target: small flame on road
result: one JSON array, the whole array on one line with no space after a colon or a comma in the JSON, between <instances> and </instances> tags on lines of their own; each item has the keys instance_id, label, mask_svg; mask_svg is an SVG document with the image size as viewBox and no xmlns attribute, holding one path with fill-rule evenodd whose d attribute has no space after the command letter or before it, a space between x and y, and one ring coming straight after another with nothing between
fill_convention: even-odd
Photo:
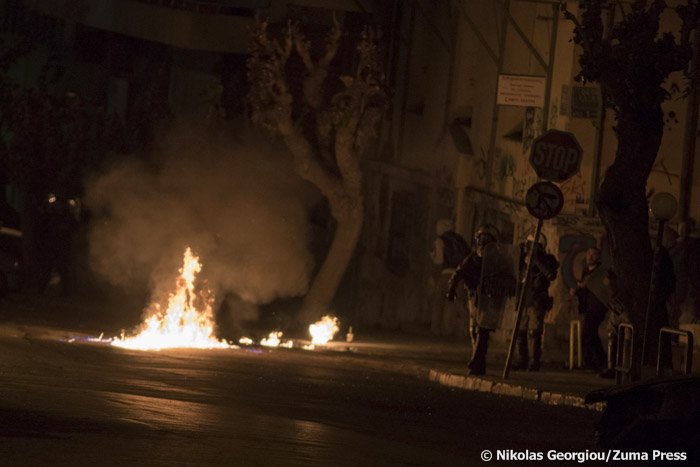
<instances>
[{"instance_id":1,"label":"small flame on road","mask_svg":"<svg viewBox=\"0 0 700 467\"><path fill-rule=\"evenodd\" d=\"M263 338L260 342L260 345L267 347L279 347L281 342L280 338L282 337L283 333L280 331L272 331L267 338Z\"/></svg>"},{"instance_id":2,"label":"small flame on road","mask_svg":"<svg viewBox=\"0 0 700 467\"><path fill-rule=\"evenodd\" d=\"M197 297L194 285L195 277L201 270L201 263L188 246L184 254L183 264L176 282L176 292L170 295L166 311L162 313L158 304L154 306L155 312L146 319L141 332L135 336L131 337L121 336L112 340L111 344L120 347L139 350L158 350L168 348L232 348L227 342L216 339L214 335L214 325L213 314L211 306L212 300L203 296L204 310L198 310L195 303Z\"/></svg>"},{"instance_id":3,"label":"small flame on road","mask_svg":"<svg viewBox=\"0 0 700 467\"><path fill-rule=\"evenodd\" d=\"M254 342L251 338L245 337L241 337L239 340L239 344L244 345L253 345L254 343Z\"/></svg>"},{"instance_id":4,"label":"small flame on road","mask_svg":"<svg viewBox=\"0 0 700 467\"><path fill-rule=\"evenodd\" d=\"M280 347L292 349L294 345L293 340L282 341L281 338L283 336L283 332L279 331L274 331L269 334L267 338L263 338L260 342L260 346L271 347Z\"/></svg>"},{"instance_id":5,"label":"small flame on road","mask_svg":"<svg viewBox=\"0 0 700 467\"><path fill-rule=\"evenodd\" d=\"M324 345L333 338L335 334L339 331L339 322L338 318L329 315L328 314L315 323L309 326L309 331L312 337L312 345Z\"/></svg>"}]
</instances>

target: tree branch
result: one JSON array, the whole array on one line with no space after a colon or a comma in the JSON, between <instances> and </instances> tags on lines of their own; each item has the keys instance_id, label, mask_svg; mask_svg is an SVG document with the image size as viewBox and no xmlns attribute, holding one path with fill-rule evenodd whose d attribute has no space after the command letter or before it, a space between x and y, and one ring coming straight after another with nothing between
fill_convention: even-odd
<instances>
[{"instance_id":1,"label":"tree branch","mask_svg":"<svg viewBox=\"0 0 700 467\"><path fill-rule=\"evenodd\" d=\"M302 33L300 31L297 24L295 24L293 34L295 47L303 62L307 70L310 74L314 73L316 69L316 65L314 64L312 59L310 55L310 42L306 40Z\"/></svg>"},{"instance_id":2,"label":"tree branch","mask_svg":"<svg viewBox=\"0 0 700 467\"><path fill-rule=\"evenodd\" d=\"M559 0L559 9L562 13L565 19L572 22L574 26L574 30L575 34L574 41L583 47L584 51L588 53L593 53L592 47L589 45L593 43L587 36L584 29L576 16L568 10L566 2L563 0Z\"/></svg>"},{"instance_id":3,"label":"tree branch","mask_svg":"<svg viewBox=\"0 0 700 467\"><path fill-rule=\"evenodd\" d=\"M303 85L303 94L305 103L313 109L318 110L323 104L323 86L328 75L328 68L331 62L335 57L342 33L334 12L333 17L334 24L326 38L326 47L324 55L320 58L318 62L314 63L310 53L310 43L305 38L296 24L292 30L295 47L303 62L309 74L304 80Z\"/></svg>"},{"instance_id":4,"label":"tree branch","mask_svg":"<svg viewBox=\"0 0 700 467\"><path fill-rule=\"evenodd\" d=\"M340 27L340 24L337 19L335 10L332 17L333 19L333 26L327 38L326 46L326 50L323 56L319 62L319 67L326 68L329 66L336 54L339 43L342 36L342 31Z\"/></svg>"},{"instance_id":5,"label":"tree branch","mask_svg":"<svg viewBox=\"0 0 700 467\"><path fill-rule=\"evenodd\" d=\"M252 109L252 121L272 131L282 132L291 127L291 111L293 100L291 93L286 83L285 68L293 47L293 26L289 22L282 40L270 40L267 32L268 22L261 22L256 25L253 35L253 45L251 55L247 63L249 80L251 88L247 99Z\"/></svg>"}]
</instances>

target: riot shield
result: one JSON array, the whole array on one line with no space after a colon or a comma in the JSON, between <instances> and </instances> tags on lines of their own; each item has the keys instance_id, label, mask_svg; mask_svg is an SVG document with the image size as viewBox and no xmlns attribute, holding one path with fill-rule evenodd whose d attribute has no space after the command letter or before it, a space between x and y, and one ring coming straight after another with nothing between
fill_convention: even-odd
<instances>
[{"instance_id":1,"label":"riot shield","mask_svg":"<svg viewBox=\"0 0 700 467\"><path fill-rule=\"evenodd\" d=\"M599 300L608 307L612 295L612 291L610 287L608 272L609 269L612 265L610 260L602 263L592 272L585 277L583 282L585 287Z\"/></svg>"},{"instance_id":2,"label":"riot shield","mask_svg":"<svg viewBox=\"0 0 700 467\"><path fill-rule=\"evenodd\" d=\"M481 325L494 330L499 326L507 300L515 295L517 276L517 260L520 256L515 245L491 243L484 247L481 278L477 291L479 312Z\"/></svg>"}]
</instances>

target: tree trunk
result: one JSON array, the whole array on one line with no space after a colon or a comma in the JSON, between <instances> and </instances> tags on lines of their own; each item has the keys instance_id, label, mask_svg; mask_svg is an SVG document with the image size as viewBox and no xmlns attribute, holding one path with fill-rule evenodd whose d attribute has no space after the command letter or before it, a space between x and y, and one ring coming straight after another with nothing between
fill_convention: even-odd
<instances>
[{"instance_id":1,"label":"tree trunk","mask_svg":"<svg viewBox=\"0 0 700 467\"><path fill-rule=\"evenodd\" d=\"M336 138L336 145L342 144L336 147L336 156L343 178L339 178L326 171L316 160L314 151L306 139L294 128L290 121L279 129L287 146L294 158L296 171L300 177L314 184L328 201L332 215L337 222L333 240L323 264L314 278L310 289L305 297L301 312L297 318L300 324L307 325L317 320L326 314L331 312L330 308L333 298L354 253L362 229L364 212L364 202L361 189L362 174L355 160L356 155L347 144L347 135L343 134Z\"/></svg>"},{"instance_id":2,"label":"tree trunk","mask_svg":"<svg viewBox=\"0 0 700 467\"><path fill-rule=\"evenodd\" d=\"M330 307L338 287L352 258L359 239L363 224L363 197L357 197L347 201L352 205L340 216L336 217L337 222L333 240L326 257L320 269L314 279L311 287L305 298L299 320L302 325L313 323L325 314L332 313ZM335 213L338 209L332 209Z\"/></svg>"},{"instance_id":3,"label":"tree trunk","mask_svg":"<svg viewBox=\"0 0 700 467\"><path fill-rule=\"evenodd\" d=\"M663 130L661 106L646 113L619 113L617 129L618 144L615 161L608 169L601 187L598 204L601 219L606 227L614 265L618 278L619 296L628 311L634 330L634 377L638 376L642 359L642 342L644 331L652 262L652 250L649 235L649 225L648 204L646 196L646 183L660 146ZM663 307L658 306L651 313L647 335L645 363L651 362L656 351L659 330L665 317Z\"/></svg>"}]
</instances>

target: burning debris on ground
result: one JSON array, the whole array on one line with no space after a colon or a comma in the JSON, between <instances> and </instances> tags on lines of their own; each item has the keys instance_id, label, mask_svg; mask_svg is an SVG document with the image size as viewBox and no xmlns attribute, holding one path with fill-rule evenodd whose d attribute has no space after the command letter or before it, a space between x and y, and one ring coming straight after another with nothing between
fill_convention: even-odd
<instances>
[{"instance_id":1,"label":"burning debris on ground","mask_svg":"<svg viewBox=\"0 0 700 467\"><path fill-rule=\"evenodd\" d=\"M195 286L196 275L200 272L202 267L198 257L194 256L189 246L184 253L183 264L176 282L176 291L170 295L166 309L162 310L159 304L154 304L140 331L134 336L120 336L112 341L112 345L125 348L143 350L160 350L166 348L231 348L230 344L218 339L214 336L214 324L211 304L213 299L210 291L204 290L196 291Z\"/></svg>"},{"instance_id":2,"label":"burning debris on ground","mask_svg":"<svg viewBox=\"0 0 700 467\"><path fill-rule=\"evenodd\" d=\"M108 340L111 345L132 350L159 350L172 348L223 349L237 348L239 347L215 336L215 325L212 311L213 293L209 290L197 286L196 280L203 267L199 257L192 252L191 248L187 247L184 253L182 266L175 281L174 291L170 293L165 308L158 303L154 303L147 309L144 321L133 335L128 335L123 331L121 335ZM311 344L301 346L307 350L313 350L315 346L327 344L339 330L339 320L335 317L327 315L309 326L309 333L311 337ZM260 346L272 348L282 347L290 349L294 347L294 341L289 339L282 340L283 332L275 330L259 341ZM241 337L238 341L240 345L249 346L255 345L254 340L248 337ZM94 341L100 342L104 340L102 334Z\"/></svg>"}]
</instances>

